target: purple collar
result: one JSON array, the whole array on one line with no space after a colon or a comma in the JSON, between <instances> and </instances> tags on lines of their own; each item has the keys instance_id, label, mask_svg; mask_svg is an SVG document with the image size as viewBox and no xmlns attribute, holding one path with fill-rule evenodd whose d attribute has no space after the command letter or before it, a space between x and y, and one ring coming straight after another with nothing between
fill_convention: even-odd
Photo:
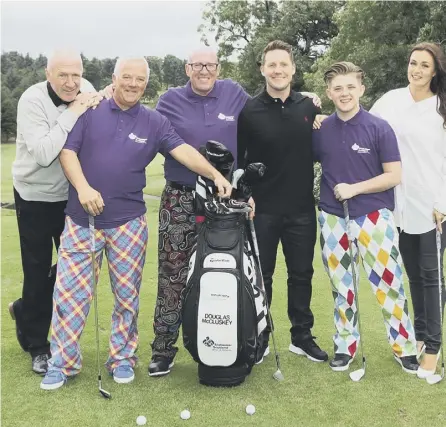
<instances>
[{"instance_id":1,"label":"purple collar","mask_svg":"<svg viewBox=\"0 0 446 427\"><path fill-rule=\"evenodd\" d=\"M221 90L221 86L218 80L216 80L214 86L210 92L207 95L203 96L195 93L192 89L190 79L185 86L186 92L186 94L188 98L197 99L202 99L207 97L218 98L219 98Z\"/></svg>"},{"instance_id":2,"label":"purple collar","mask_svg":"<svg viewBox=\"0 0 446 427\"><path fill-rule=\"evenodd\" d=\"M335 119L337 122L342 124L347 123L355 126L361 123L363 115L364 115L364 110L362 106L360 106L360 110L350 119L346 121L344 121L339 118L337 113L335 113Z\"/></svg>"},{"instance_id":3,"label":"purple collar","mask_svg":"<svg viewBox=\"0 0 446 427\"><path fill-rule=\"evenodd\" d=\"M113 98L112 97L109 101L110 108L113 110L118 110L128 114L132 116L132 117L136 117L137 116L141 105L140 102L138 102L133 106L130 108L126 110L123 110L118 106Z\"/></svg>"}]
</instances>

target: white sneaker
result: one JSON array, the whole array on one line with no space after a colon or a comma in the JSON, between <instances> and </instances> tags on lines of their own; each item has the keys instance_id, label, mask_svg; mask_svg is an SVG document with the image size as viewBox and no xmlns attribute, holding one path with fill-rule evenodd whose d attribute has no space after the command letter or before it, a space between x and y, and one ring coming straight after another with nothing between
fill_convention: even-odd
<instances>
[{"instance_id":1,"label":"white sneaker","mask_svg":"<svg viewBox=\"0 0 446 427\"><path fill-rule=\"evenodd\" d=\"M264 357L268 356L270 352L270 350L269 346L267 346L260 360L254 364L258 365L262 363L264 359Z\"/></svg>"}]
</instances>

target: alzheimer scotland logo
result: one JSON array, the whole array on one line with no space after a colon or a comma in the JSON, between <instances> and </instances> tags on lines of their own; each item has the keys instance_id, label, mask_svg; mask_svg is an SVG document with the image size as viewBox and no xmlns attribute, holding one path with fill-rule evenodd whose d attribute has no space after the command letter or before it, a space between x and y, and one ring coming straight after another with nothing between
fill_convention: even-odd
<instances>
[{"instance_id":1,"label":"alzheimer scotland logo","mask_svg":"<svg viewBox=\"0 0 446 427\"><path fill-rule=\"evenodd\" d=\"M142 138L137 137L134 133L130 133L128 136L132 141L133 139L136 143L140 143L143 144L147 143L147 138L144 139Z\"/></svg>"},{"instance_id":2,"label":"alzheimer scotland logo","mask_svg":"<svg viewBox=\"0 0 446 427\"><path fill-rule=\"evenodd\" d=\"M351 146L352 150L356 151L361 154L368 154L370 152L370 148L365 148L361 147L357 144L356 143Z\"/></svg>"}]
</instances>

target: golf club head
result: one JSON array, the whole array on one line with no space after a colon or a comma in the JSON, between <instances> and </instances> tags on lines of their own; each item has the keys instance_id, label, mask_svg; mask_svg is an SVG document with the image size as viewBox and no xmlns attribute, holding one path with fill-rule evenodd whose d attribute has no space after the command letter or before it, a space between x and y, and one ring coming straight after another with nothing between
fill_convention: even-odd
<instances>
[{"instance_id":1,"label":"golf club head","mask_svg":"<svg viewBox=\"0 0 446 427\"><path fill-rule=\"evenodd\" d=\"M243 176L245 172L243 169L238 169L233 173L231 185L235 189L237 189L237 186L238 182Z\"/></svg>"},{"instance_id":2,"label":"golf club head","mask_svg":"<svg viewBox=\"0 0 446 427\"><path fill-rule=\"evenodd\" d=\"M246 184L251 185L258 181L258 180L264 176L266 170L266 166L262 163L258 162L256 163L251 163L246 167L244 176L244 180Z\"/></svg>"},{"instance_id":3,"label":"golf club head","mask_svg":"<svg viewBox=\"0 0 446 427\"><path fill-rule=\"evenodd\" d=\"M263 163L250 163L246 168L243 175L239 179L237 183L237 190L234 196L239 200L248 201L252 195L252 185L256 183L264 175L266 168Z\"/></svg>"},{"instance_id":4,"label":"golf club head","mask_svg":"<svg viewBox=\"0 0 446 427\"><path fill-rule=\"evenodd\" d=\"M234 159L233 154L229 151L225 145L213 140L209 140L206 144L206 158L224 177L230 181L232 172L234 165Z\"/></svg>"},{"instance_id":5,"label":"golf club head","mask_svg":"<svg viewBox=\"0 0 446 427\"><path fill-rule=\"evenodd\" d=\"M279 369L273 374L273 378L278 381L283 381L284 379L284 377L281 371Z\"/></svg>"},{"instance_id":6,"label":"golf club head","mask_svg":"<svg viewBox=\"0 0 446 427\"><path fill-rule=\"evenodd\" d=\"M102 396L103 397L107 399L111 399L111 393L109 393L109 392L105 390L100 387L99 390L99 391Z\"/></svg>"},{"instance_id":7,"label":"golf club head","mask_svg":"<svg viewBox=\"0 0 446 427\"><path fill-rule=\"evenodd\" d=\"M361 368L350 373L349 375L351 380L355 382L358 382L364 377L365 373L365 369L363 368Z\"/></svg>"}]
</instances>

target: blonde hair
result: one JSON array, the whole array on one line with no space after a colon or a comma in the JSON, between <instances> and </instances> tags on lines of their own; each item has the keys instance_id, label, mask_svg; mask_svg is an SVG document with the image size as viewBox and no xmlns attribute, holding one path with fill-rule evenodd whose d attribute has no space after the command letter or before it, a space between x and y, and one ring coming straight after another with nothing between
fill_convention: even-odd
<instances>
[{"instance_id":1,"label":"blonde hair","mask_svg":"<svg viewBox=\"0 0 446 427\"><path fill-rule=\"evenodd\" d=\"M363 70L358 66L350 62L345 61L339 62L332 65L324 74L324 81L328 86L334 78L339 75L344 75L354 73L356 74L359 81L362 84L365 74Z\"/></svg>"}]
</instances>

